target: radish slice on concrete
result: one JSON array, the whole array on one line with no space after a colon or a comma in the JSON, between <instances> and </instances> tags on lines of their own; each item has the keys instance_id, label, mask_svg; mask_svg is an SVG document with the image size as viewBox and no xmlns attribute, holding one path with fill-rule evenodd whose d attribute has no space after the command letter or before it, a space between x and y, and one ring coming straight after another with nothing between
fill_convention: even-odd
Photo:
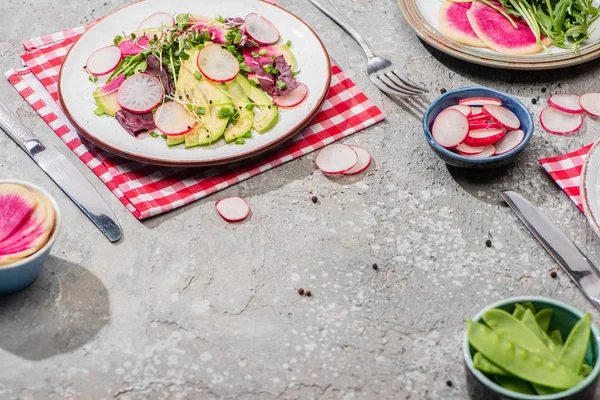
<instances>
[{"instance_id":1,"label":"radish slice on concrete","mask_svg":"<svg viewBox=\"0 0 600 400\"><path fill-rule=\"evenodd\" d=\"M494 156L496 152L496 147L493 145L487 145L489 146L485 146L484 150L480 153L473 155L465 155L466 157L475 158L485 158Z\"/></svg>"},{"instance_id":2,"label":"radish slice on concrete","mask_svg":"<svg viewBox=\"0 0 600 400\"><path fill-rule=\"evenodd\" d=\"M431 129L432 136L437 143L446 148L454 148L465 140L469 132L469 123L467 117L459 111L452 109L448 109L441 112L436 118Z\"/></svg>"},{"instance_id":3,"label":"radish slice on concrete","mask_svg":"<svg viewBox=\"0 0 600 400\"><path fill-rule=\"evenodd\" d=\"M471 130L466 138L465 137L464 143L470 146L485 146L496 143L504 137L507 131L501 128L499 129L491 129L475 130Z\"/></svg>"},{"instance_id":4,"label":"radish slice on concrete","mask_svg":"<svg viewBox=\"0 0 600 400\"><path fill-rule=\"evenodd\" d=\"M297 106L303 102L306 98L308 94L308 87L300 82L298 87L292 91L282 96L274 98L275 105L285 108L291 108Z\"/></svg>"},{"instance_id":5,"label":"radish slice on concrete","mask_svg":"<svg viewBox=\"0 0 600 400\"><path fill-rule=\"evenodd\" d=\"M552 134L565 135L577 132L581 127L583 123L583 118L581 114L573 114L564 112L552 107L545 108L540 115L540 122L543 129Z\"/></svg>"},{"instance_id":6,"label":"radish slice on concrete","mask_svg":"<svg viewBox=\"0 0 600 400\"><path fill-rule=\"evenodd\" d=\"M345 175L355 175L360 173L367 169L371 163L371 157L367 150L361 147L357 146L349 146L357 153L357 161L355 165L350 169L342 173Z\"/></svg>"},{"instance_id":7,"label":"radish slice on concrete","mask_svg":"<svg viewBox=\"0 0 600 400\"><path fill-rule=\"evenodd\" d=\"M318 168L323 172L327 174L340 174L350 170L358 163L358 156L352 147L344 144L333 144L322 149L317 156L315 161Z\"/></svg>"},{"instance_id":8,"label":"radish slice on concrete","mask_svg":"<svg viewBox=\"0 0 600 400\"><path fill-rule=\"evenodd\" d=\"M502 105L502 101L494 98L468 98L460 100L459 101L459 105L474 106L494 105L498 105L498 106Z\"/></svg>"},{"instance_id":9,"label":"radish slice on concrete","mask_svg":"<svg viewBox=\"0 0 600 400\"><path fill-rule=\"evenodd\" d=\"M153 14L142 21L136 30L142 30L152 28L173 27L175 23L174 18L169 14L165 12L160 12Z\"/></svg>"},{"instance_id":10,"label":"radish slice on concrete","mask_svg":"<svg viewBox=\"0 0 600 400\"><path fill-rule=\"evenodd\" d=\"M280 34L276 27L269 21L265 18L255 13L251 13L246 16L245 21L245 26L247 34L255 41L260 44L266 45L276 43L280 38Z\"/></svg>"},{"instance_id":11,"label":"radish slice on concrete","mask_svg":"<svg viewBox=\"0 0 600 400\"><path fill-rule=\"evenodd\" d=\"M457 150L459 154L466 155L475 155L480 153L484 151L485 150L485 146L475 146L477 147L467 145L464 143L462 143L456 147L455 150Z\"/></svg>"},{"instance_id":12,"label":"radish slice on concrete","mask_svg":"<svg viewBox=\"0 0 600 400\"><path fill-rule=\"evenodd\" d=\"M483 108L483 112L488 115L489 118L503 127L509 130L515 130L519 128L521 124L519 118L511 111L501 106L493 105L484 105Z\"/></svg>"},{"instance_id":13,"label":"radish slice on concrete","mask_svg":"<svg viewBox=\"0 0 600 400\"><path fill-rule=\"evenodd\" d=\"M496 145L496 151L495 155L500 155L508 152L519 146L524 139L525 135L522 130L515 130L507 133Z\"/></svg>"},{"instance_id":14,"label":"radish slice on concrete","mask_svg":"<svg viewBox=\"0 0 600 400\"><path fill-rule=\"evenodd\" d=\"M471 107L460 105L455 105L447 108L450 109L454 109L460 112L466 116L468 117L472 114L472 110ZM459 3L454 3L457 4Z\"/></svg>"},{"instance_id":15,"label":"radish slice on concrete","mask_svg":"<svg viewBox=\"0 0 600 400\"><path fill-rule=\"evenodd\" d=\"M160 81L156 76L144 73L140 73L132 76L124 81L119 88L117 95L117 100L121 107L134 113L141 114L149 112L161 102L164 96L164 91L163 86Z\"/></svg>"},{"instance_id":16,"label":"radish slice on concrete","mask_svg":"<svg viewBox=\"0 0 600 400\"><path fill-rule=\"evenodd\" d=\"M154 122L159 130L169 136L178 136L189 132L197 122L185 106L175 102L170 102L164 104L158 108L154 114Z\"/></svg>"},{"instance_id":17,"label":"radish slice on concrete","mask_svg":"<svg viewBox=\"0 0 600 400\"><path fill-rule=\"evenodd\" d=\"M579 100L581 106L583 110L591 116L596 117L600 116L600 93L588 93L581 96Z\"/></svg>"},{"instance_id":18,"label":"radish slice on concrete","mask_svg":"<svg viewBox=\"0 0 600 400\"><path fill-rule=\"evenodd\" d=\"M238 222L243 220L247 218L250 212L250 207L246 201L239 197L229 197L220 200L216 202L215 206L217 211L222 218L229 222Z\"/></svg>"},{"instance_id":19,"label":"radish slice on concrete","mask_svg":"<svg viewBox=\"0 0 600 400\"><path fill-rule=\"evenodd\" d=\"M584 112L580 104L580 97L575 94L558 94L552 96L548 101L549 105L557 109L565 112L570 113L578 114Z\"/></svg>"},{"instance_id":20,"label":"radish slice on concrete","mask_svg":"<svg viewBox=\"0 0 600 400\"><path fill-rule=\"evenodd\" d=\"M198 54L197 63L198 67L204 76L210 80L216 82L227 82L233 80L238 74L240 69L240 65L237 59L229 52L219 45L215 44L204 47Z\"/></svg>"},{"instance_id":21,"label":"radish slice on concrete","mask_svg":"<svg viewBox=\"0 0 600 400\"><path fill-rule=\"evenodd\" d=\"M107 46L93 52L88 58L86 62L86 68L89 73L96 76L102 76L114 71L121 59L121 51L119 47L113 45L111 46Z\"/></svg>"},{"instance_id":22,"label":"radish slice on concrete","mask_svg":"<svg viewBox=\"0 0 600 400\"><path fill-rule=\"evenodd\" d=\"M502 127L498 124L492 122L492 123L485 121L470 121L470 122L469 126L471 130L492 129L498 129Z\"/></svg>"}]
</instances>

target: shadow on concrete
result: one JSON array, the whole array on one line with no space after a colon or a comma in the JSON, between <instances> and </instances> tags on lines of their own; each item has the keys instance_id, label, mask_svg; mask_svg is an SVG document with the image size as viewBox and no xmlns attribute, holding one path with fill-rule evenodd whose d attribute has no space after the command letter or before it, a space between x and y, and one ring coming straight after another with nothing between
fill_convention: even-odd
<instances>
[{"instance_id":1,"label":"shadow on concrete","mask_svg":"<svg viewBox=\"0 0 600 400\"><path fill-rule=\"evenodd\" d=\"M100 280L86 269L51 255L44 265L40 276L31 286L17 293L6 295L0 295L0 348L29 360L41 360L60 354L72 351L92 340L102 327L109 323L110 317L109 297L106 289Z\"/></svg>"},{"instance_id":2,"label":"shadow on concrete","mask_svg":"<svg viewBox=\"0 0 600 400\"><path fill-rule=\"evenodd\" d=\"M504 190L511 189L512 175L511 170L515 167L514 163L500 168L488 170L477 170L453 167L446 164L448 171L453 178L462 189L478 200L489 204L503 206L506 205L499 194Z\"/></svg>"}]
</instances>

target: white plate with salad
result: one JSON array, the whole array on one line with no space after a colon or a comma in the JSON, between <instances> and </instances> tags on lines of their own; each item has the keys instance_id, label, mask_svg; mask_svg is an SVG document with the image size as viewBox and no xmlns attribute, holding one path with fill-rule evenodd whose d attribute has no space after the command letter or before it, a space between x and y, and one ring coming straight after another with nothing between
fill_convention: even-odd
<instances>
[{"instance_id":1,"label":"white plate with salad","mask_svg":"<svg viewBox=\"0 0 600 400\"><path fill-rule=\"evenodd\" d=\"M536 70L560 68L583 63L600 57L600 3L596 0L554 0L550 1L532 0L398 0L404 18L419 37L439 50L455 57L474 63L507 69Z\"/></svg>"},{"instance_id":2,"label":"white plate with salad","mask_svg":"<svg viewBox=\"0 0 600 400\"><path fill-rule=\"evenodd\" d=\"M103 149L130 159L150 164L181 167L200 167L240 161L268 150L289 139L311 121L326 98L331 78L331 66L327 52L317 35L296 16L272 4L257 0L182 0L175 2L163 0L144 0L122 8L99 21L80 37L67 54L59 79L59 95L63 110L82 136Z\"/></svg>"}]
</instances>

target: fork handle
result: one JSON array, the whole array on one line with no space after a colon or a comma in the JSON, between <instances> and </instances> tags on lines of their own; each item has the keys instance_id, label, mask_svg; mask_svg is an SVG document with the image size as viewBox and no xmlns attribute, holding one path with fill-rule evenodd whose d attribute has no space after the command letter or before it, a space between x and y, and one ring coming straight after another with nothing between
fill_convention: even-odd
<instances>
[{"instance_id":1,"label":"fork handle","mask_svg":"<svg viewBox=\"0 0 600 400\"><path fill-rule=\"evenodd\" d=\"M339 26L359 44L369 59L375 57L374 51L370 46L354 28L343 16L340 10L331 2L332 5L340 15L338 18L333 12L322 5L319 1L315 0L309 0L311 3L326 15Z\"/></svg>"}]
</instances>

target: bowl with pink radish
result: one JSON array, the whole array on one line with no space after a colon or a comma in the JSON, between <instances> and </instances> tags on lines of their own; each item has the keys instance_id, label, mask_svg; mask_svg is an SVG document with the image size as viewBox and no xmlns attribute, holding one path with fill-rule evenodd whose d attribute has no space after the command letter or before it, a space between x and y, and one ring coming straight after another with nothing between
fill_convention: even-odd
<instances>
[{"instance_id":1,"label":"bowl with pink radish","mask_svg":"<svg viewBox=\"0 0 600 400\"><path fill-rule=\"evenodd\" d=\"M533 134L534 122L528 108L520 101L511 95L483 87L469 87L450 91L438 98L428 108L423 117L423 128L427 141L436 154L449 165L462 168L487 169L501 167L511 162L528 144Z\"/></svg>"}]
</instances>

